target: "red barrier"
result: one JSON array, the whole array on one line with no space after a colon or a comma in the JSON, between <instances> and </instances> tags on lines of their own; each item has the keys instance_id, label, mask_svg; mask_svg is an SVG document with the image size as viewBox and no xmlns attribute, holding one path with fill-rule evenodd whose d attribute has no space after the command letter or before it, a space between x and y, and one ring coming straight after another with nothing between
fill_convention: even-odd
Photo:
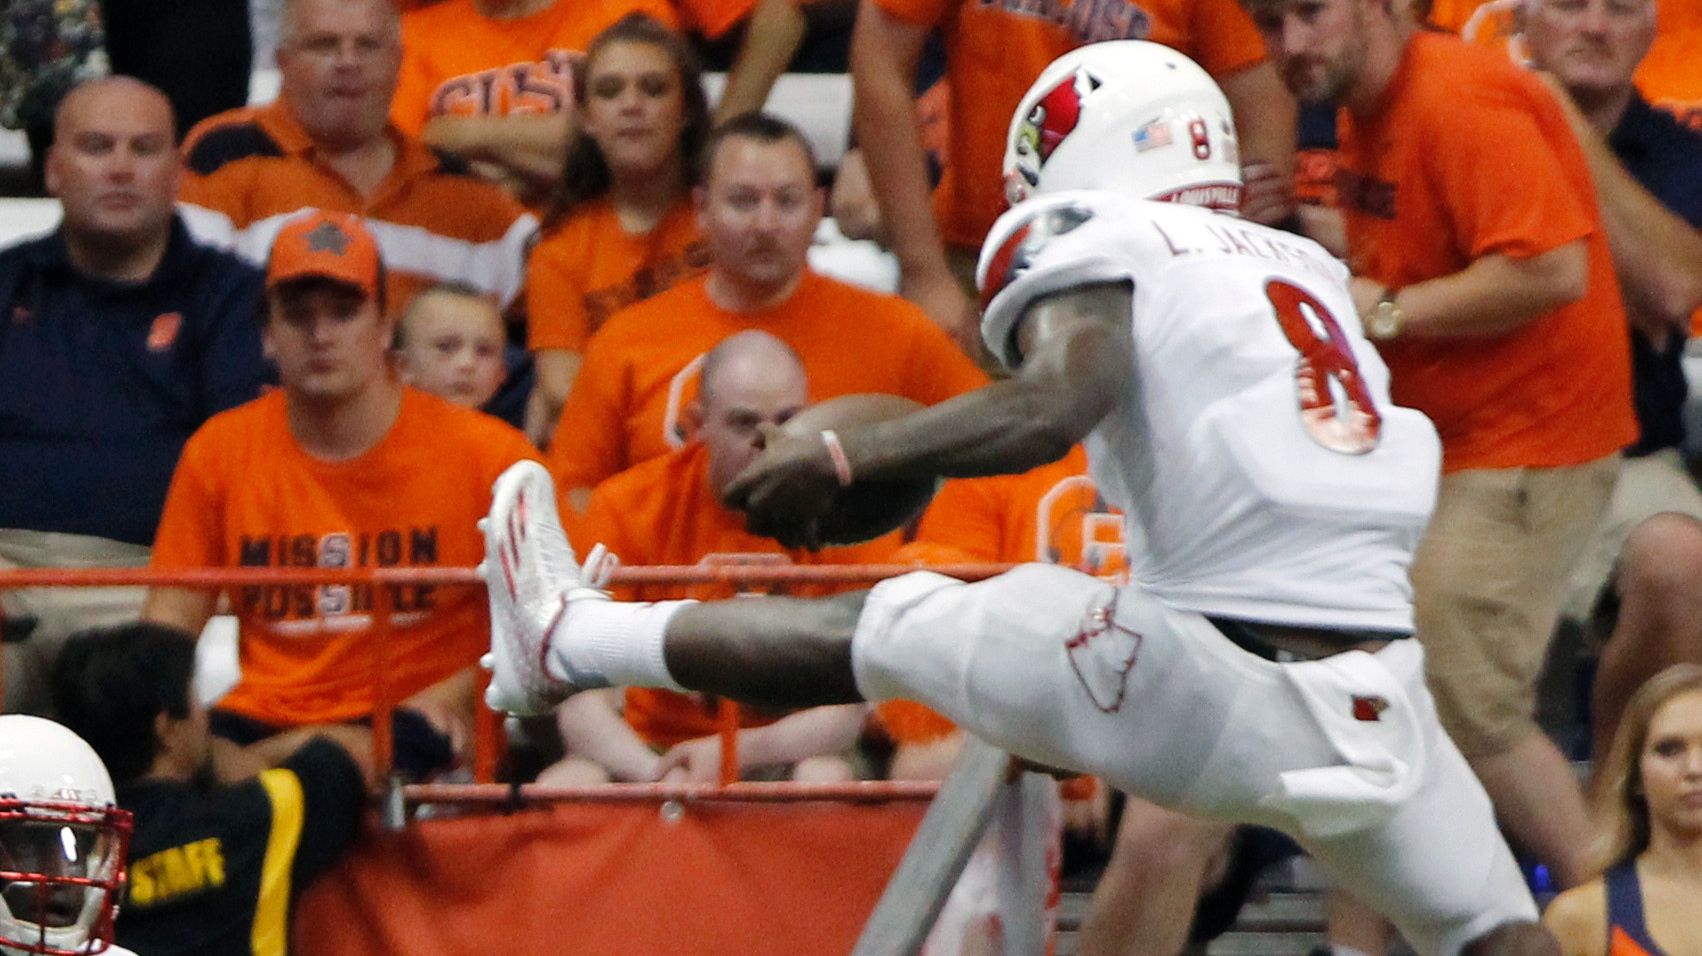
<instances>
[{"instance_id":1,"label":"red barrier","mask_svg":"<svg viewBox=\"0 0 1702 956\"><path fill-rule=\"evenodd\" d=\"M653 797L643 802L562 804L508 814L422 820L397 833L369 827L358 850L303 896L294 923L294 949L301 956L563 956L842 956L850 950L928 805L922 802L846 803L713 800L656 804Z\"/></svg>"},{"instance_id":2,"label":"red barrier","mask_svg":"<svg viewBox=\"0 0 1702 956\"><path fill-rule=\"evenodd\" d=\"M937 789L936 783L746 784L715 785L628 784L591 788L414 785L402 790L408 803L467 809L546 799L548 806L427 818L394 832L369 822L358 848L298 901L293 950L302 956L487 956L605 956L839 956L850 951ZM256 584L397 584L482 585L470 568L298 569L240 568L163 571L147 569L49 569L0 571L0 588L125 585L218 588ZM871 583L919 568L911 565L811 566L729 565L620 568L613 583L728 583L741 588L829 582ZM374 609L375 744L382 767L388 766L390 696L385 658L391 602L381 599ZM1008 565L974 564L928 568L969 581L1008 571ZM477 764L487 781L496 754L482 751Z\"/></svg>"}]
</instances>

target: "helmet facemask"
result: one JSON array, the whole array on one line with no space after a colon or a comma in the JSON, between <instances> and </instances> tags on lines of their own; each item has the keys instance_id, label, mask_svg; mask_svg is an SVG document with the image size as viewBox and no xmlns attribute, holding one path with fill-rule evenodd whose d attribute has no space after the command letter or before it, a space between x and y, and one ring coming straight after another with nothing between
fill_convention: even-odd
<instances>
[{"instance_id":1,"label":"helmet facemask","mask_svg":"<svg viewBox=\"0 0 1702 956\"><path fill-rule=\"evenodd\" d=\"M131 814L115 807L56 800L26 800L8 794L0 798L0 952L77 956L105 951L112 944L114 920L125 882L125 863L131 830Z\"/></svg>"}]
</instances>

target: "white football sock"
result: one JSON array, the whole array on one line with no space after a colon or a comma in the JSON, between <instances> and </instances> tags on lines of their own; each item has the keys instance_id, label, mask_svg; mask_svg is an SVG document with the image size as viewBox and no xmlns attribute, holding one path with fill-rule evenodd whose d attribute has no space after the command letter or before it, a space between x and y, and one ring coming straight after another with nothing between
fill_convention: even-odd
<instances>
[{"instance_id":1,"label":"white football sock","mask_svg":"<svg viewBox=\"0 0 1702 956\"><path fill-rule=\"evenodd\" d=\"M574 601L549 636L550 651L546 656L546 666L553 676L579 686L636 686L686 690L668 673L664 653L664 637L669 620L683 607L699 602L688 600L634 603L596 600Z\"/></svg>"}]
</instances>

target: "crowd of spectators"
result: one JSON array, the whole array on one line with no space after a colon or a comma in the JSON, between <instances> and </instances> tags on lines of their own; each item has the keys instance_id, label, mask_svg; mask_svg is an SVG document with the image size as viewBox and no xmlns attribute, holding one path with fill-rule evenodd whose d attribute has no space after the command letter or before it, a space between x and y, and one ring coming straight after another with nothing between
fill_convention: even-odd
<instances>
[{"instance_id":1,"label":"crowd of spectators","mask_svg":"<svg viewBox=\"0 0 1702 956\"><path fill-rule=\"evenodd\" d=\"M183 3L172 18L134 1L18 3L0 12L0 123L27 131L37 178L62 214L53 232L0 250L0 567L333 568L472 566L484 552L476 527L495 475L521 457L549 464L574 541L607 543L627 564L1044 560L1122 575L1120 522L1094 495L1082 452L1024 477L951 483L910 533L814 554L751 535L720 493L773 428L809 403L857 392L892 392L929 405L985 384L970 275L981 240L1003 206L1000 159L1015 102L1051 58L1084 42L1135 37L1174 45L1209 69L1235 107L1248 218L1311 234L1349 261L1364 326L1390 367L1395 399L1432 417L1445 446L1439 505L1412 572L1418 626L1442 720L1488 789L1511 839L1567 888L1554 927L1600 936L1626 880L1662 849L1654 788L1625 782L1696 692L1693 672L1634 696L1663 667L1702 662L1702 498L1686 453L1684 352L1702 301L1702 19L1683 0L1523 0L1513 5L1445 0L1317 0L1302 17L1291 0L860 1L688 0L278 0L238 23L227 4ZM444 585L282 585L13 590L3 593L5 710L56 714L98 749L139 816L136 863L207 838L307 787L315 825L348 842L347 805L368 760L376 603L395 615L387 660L397 769L421 779L463 768L476 739L496 747L500 723L478 703L476 661L489 635L482 594ZM1133 803L1083 934L1083 953L1179 952L1196 905L1253 840ZM547 782L714 780L720 766L718 701L617 687L562 707ZM904 706L740 714L742 770L814 779L941 776L955 748L949 724ZM816 271L808 262L832 174L797 127L760 110L784 67L848 40L856 142L833 200L897 260L898 288L876 291ZM1536 721L1539 679L1562 615L1591 623L1606 643L1577 717L1617 787L1593 815L1562 748ZM194 700L186 648L221 608L239 620L240 681L216 703ZM177 952L167 896L133 900L118 940L148 953ZM1608 860L1587 842L1595 818L1640 819ZM277 66L277 99L248 105L250 63ZM941 130L926 129L917 89L943 75ZM1683 939L1668 917L1638 913L1625 934ZM1104 830L1105 793L1070 806L1084 833ZM705 92L701 53L730 69L718 104ZM177 55L185 31L210 44L206 58ZM1383 950L1345 930L1341 952ZM689 589L645 588L629 597L686 597Z\"/></svg>"}]
</instances>

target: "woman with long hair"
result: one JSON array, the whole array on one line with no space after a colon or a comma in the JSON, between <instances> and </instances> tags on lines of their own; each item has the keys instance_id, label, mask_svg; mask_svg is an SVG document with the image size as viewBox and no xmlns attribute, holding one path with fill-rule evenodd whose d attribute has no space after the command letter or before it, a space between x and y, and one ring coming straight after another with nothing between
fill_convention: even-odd
<instances>
[{"instance_id":1,"label":"woman with long hair","mask_svg":"<svg viewBox=\"0 0 1702 956\"><path fill-rule=\"evenodd\" d=\"M1543 919L1560 941L1565 956L1691 956L1702 952L1702 666L1686 663L1667 668L1650 679L1629 701L1607 756L1597 771L1593 800L1598 833L1591 849L1592 869L1601 875L1560 895L1551 904Z\"/></svg>"},{"instance_id":2,"label":"woman with long hair","mask_svg":"<svg viewBox=\"0 0 1702 956\"><path fill-rule=\"evenodd\" d=\"M707 267L707 255L698 233L690 199L701 151L711 123L699 68L684 37L644 14L632 14L612 25L589 44L575 84L576 123L561 186L546 224L545 236L531 256L528 278L529 345L535 355L538 388L529 432L541 444L549 435L577 372L579 358L590 335L612 312L662 291Z\"/></svg>"}]
</instances>

